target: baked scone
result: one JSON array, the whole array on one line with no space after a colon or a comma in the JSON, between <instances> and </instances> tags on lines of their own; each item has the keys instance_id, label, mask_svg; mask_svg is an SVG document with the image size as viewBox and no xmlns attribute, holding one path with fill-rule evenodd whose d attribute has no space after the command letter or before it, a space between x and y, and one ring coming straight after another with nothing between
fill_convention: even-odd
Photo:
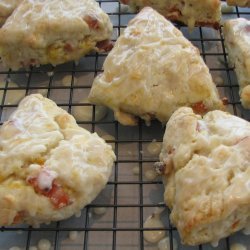
<instances>
[{"instance_id":1,"label":"baked scone","mask_svg":"<svg viewBox=\"0 0 250 250\"><path fill-rule=\"evenodd\" d=\"M0 3L0 28L3 25L6 20L12 13L17 6L22 0L1 0Z\"/></svg>"},{"instance_id":2,"label":"baked scone","mask_svg":"<svg viewBox=\"0 0 250 250\"><path fill-rule=\"evenodd\" d=\"M21 67L26 67L32 65L37 65L50 63L54 65L63 63L72 60L78 60L84 55L92 50L107 49L106 41L111 38L112 32L112 25L108 16L99 6L95 0L44 0L40 1L28 0L24 0L15 10L0 30L0 55L4 64L13 69L17 69Z\"/></svg>"},{"instance_id":3,"label":"baked scone","mask_svg":"<svg viewBox=\"0 0 250 250\"><path fill-rule=\"evenodd\" d=\"M124 4L128 4L131 8L135 10L139 10L146 6L152 7L153 8L164 16L168 19L174 21L179 21L187 25L191 28L195 26L211 26L217 29L220 27L221 11L221 5L220 0L160 0L119 0Z\"/></svg>"},{"instance_id":4,"label":"baked scone","mask_svg":"<svg viewBox=\"0 0 250 250\"><path fill-rule=\"evenodd\" d=\"M170 119L166 127L160 159L161 163L156 164L157 168L162 172L164 181L165 189L164 198L166 203L172 211L170 216L172 223L178 228L183 244L194 245L209 242L215 242L247 226L247 221L250 217L250 123L247 121L222 111L212 111L206 114L203 118L199 115L194 114L191 108L186 107L182 107L175 112Z\"/></svg>"},{"instance_id":5,"label":"baked scone","mask_svg":"<svg viewBox=\"0 0 250 250\"><path fill-rule=\"evenodd\" d=\"M236 19L228 20L224 23L224 27L223 31L225 40L225 45L227 49L228 53L229 61L235 68L235 69L240 89L239 93L243 107L250 109L250 21L243 18L238 18Z\"/></svg>"},{"instance_id":6,"label":"baked scone","mask_svg":"<svg viewBox=\"0 0 250 250\"><path fill-rule=\"evenodd\" d=\"M181 106L191 106L198 112L205 112L208 110L220 108L221 104L217 91L207 67L200 55L198 49L192 45L174 25L159 14L150 7L146 7L133 19L129 23L123 34L119 37L114 47L107 57L104 63L104 72L95 78L89 97L90 102L97 104L105 105L114 110L115 116L118 121L125 125L136 125L137 121L136 116L140 117L147 122L155 118L165 123L176 109Z\"/></svg>"},{"instance_id":7,"label":"baked scone","mask_svg":"<svg viewBox=\"0 0 250 250\"><path fill-rule=\"evenodd\" d=\"M227 0L227 4L233 6L238 5L236 6L245 7L250 7L250 0Z\"/></svg>"},{"instance_id":8,"label":"baked scone","mask_svg":"<svg viewBox=\"0 0 250 250\"><path fill-rule=\"evenodd\" d=\"M86 205L92 201L105 186L111 173L113 163L115 156L111 147L95 133L93 134L82 128L77 125L74 118L64 110L60 108L52 101L43 97L39 94L35 94L27 97L22 100L18 108L3 125L0 129L0 226L21 223L25 223L35 225L45 222L60 220L67 218L78 212Z\"/></svg>"}]
</instances>

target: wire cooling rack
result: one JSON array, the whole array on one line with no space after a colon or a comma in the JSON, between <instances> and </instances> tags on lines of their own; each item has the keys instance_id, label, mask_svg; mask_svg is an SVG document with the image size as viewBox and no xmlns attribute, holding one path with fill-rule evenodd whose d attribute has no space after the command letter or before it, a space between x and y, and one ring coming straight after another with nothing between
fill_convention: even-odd
<instances>
[{"instance_id":1,"label":"wire cooling rack","mask_svg":"<svg viewBox=\"0 0 250 250\"><path fill-rule=\"evenodd\" d=\"M39 239L44 238L49 239L52 244L52 249L75 250L82 249L87 250L94 249L107 250L157 249L156 245L151 245L144 241L143 232L147 230L164 230L170 239L170 249L173 250L173 240L175 239L179 242L178 249L211 249L211 245L202 245L192 248L181 245L177 231L169 222L169 212L166 208L162 215L163 228L153 229L143 227L144 220L158 207L165 207L162 202L164 189L161 180L148 181L145 177L146 170L152 167L153 163L159 159L147 153L147 145L154 139L161 142L165 130L160 123L154 122L148 128L141 120L137 127L125 127L116 122L111 111L105 118L99 121L96 120L96 107L87 103L86 100L94 77L102 71L102 64L107 54L92 54L85 57L78 63L69 63L53 67L49 65L31 69L18 71L4 70L0 65L0 107L1 125L16 107L20 99L26 95L33 93L41 93L54 101L60 106L74 115L76 107L88 107L92 113L92 117L88 119L77 116L77 121L79 125L93 132L95 131L100 135L112 135L114 139L107 141L113 145L117 158L112 175L107 186L94 202L83 209L80 218L73 217L67 220L35 228L24 225L13 227L0 227L0 250L16 246L26 250L35 245ZM209 28L197 28L190 34L185 26L177 25L187 38L200 49L201 54L209 67L221 95L227 97L229 102L228 109L231 113L249 120L250 112L243 109L239 101L237 80L232 68L228 65L227 56L221 30L216 31ZM114 25L113 41L116 40L126 26L128 22L134 15L130 12L116 0L98 1L100 5L109 15ZM219 246L215 249L228 250L233 242L243 242L250 249L250 239L239 233L220 241ZM243 9L235 7L233 12L223 14L223 19L242 17L250 19L250 9ZM93 209L98 207L106 207L107 211L102 215L93 214ZM78 236L76 240L70 242L68 235L70 231L78 231ZM133 175L133 167L139 167L139 175ZM69 80L65 83L65 77Z\"/></svg>"}]
</instances>

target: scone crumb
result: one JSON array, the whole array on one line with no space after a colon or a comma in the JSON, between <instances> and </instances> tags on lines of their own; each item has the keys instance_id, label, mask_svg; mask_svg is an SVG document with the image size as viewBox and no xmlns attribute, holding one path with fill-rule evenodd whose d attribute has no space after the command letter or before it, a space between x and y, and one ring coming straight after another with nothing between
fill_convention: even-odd
<instances>
[{"instance_id":1,"label":"scone crumb","mask_svg":"<svg viewBox=\"0 0 250 250\"><path fill-rule=\"evenodd\" d=\"M219 244L219 241L213 241L212 243L211 241L211 246L215 248L217 248Z\"/></svg>"},{"instance_id":2,"label":"scone crumb","mask_svg":"<svg viewBox=\"0 0 250 250\"><path fill-rule=\"evenodd\" d=\"M220 76L216 76L214 79L214 80L216 84L216 85L220 85L224 83L224 81L222 77Z\"/></svg>"},{"instance_id":3,"label":"scone crumb","mask_svg":"<svg viewBox=\"0 0 250 250\"><path fill-rule=\"evenodd\" d=\"M230 13L234 11L234 7L233 6L229 6L227 3L223 2L221 4L221 12L224 13Z\"/></svg>"},{"instance_id":4,"label":"scone crumb","mask_svg":"<svg viewBox=\"0 0 250 250\"><path fill-rule=\"evenodd\" d=\"M9 250L21 250L21 248L16 246L12 246L14 247L9 248Z\"/></svg>"},{"instance_id":5,"label":"scone crumb","mask_svg":"<svg viewBox=\"0 0 250 250\"><path fill-rule=\"evenodd\" d=\"M75 85L77 82L77 78L76 77L72 77L72 75L68 75L64 76L62 80L62 84L63 86L67 86L67 87L71 86L71 82L73 82Z\"/></svg>"},{"instance_id":6,"label":"scone crumb","mask_svg":"<svg viewBox=\"0 0 250 250\"><path fill-rule=\"evenodd\" d=\"M243 229L242 233L245 235L250 235L250 227L247 227Z\"/></svg>"},{"instance_id":7,"label":"scone crumb","mask_svg":"<svg viewBox=\"0 0 250 250\"><path fill-rule=\"evenodd\" d=\"M41 239L40 241L39 239L38 245L38 249L41 250L50 250L51 246L51 242L47 239Z\"/></svg>"},{"instance_id":8,"label":"scone crumb","mask_svg":"<svg viewBox=\"0 0 250 250\"><path fill-rule=\"evenodd\" d=\"M159 155L161 150L162 144L161 142L157 142L154 138L154 140L152 140L152 142L147 145L147 150L149 154L153 156L157 156Z\"/></svg>"},{"instance_id":9,"label":"scone crumb","mask_svg":"<svg viewBox=\"0 0 250 250\"><path fill-rule=\"evenodd\" d=\"M37 250L39 249L35 246L31 246L30 245L29 250Z\"/></svg>"},{"instance_id":10,"label":"scone crumb","mask_svg":"<svg viewBox=\"0 0 250 250\"><path fill-rule=\"evenodd\" d=\"M139 175L140 170L138 166L137 166L133 168L132 171L134 175Z\"/></svg>"},{"instance_id":11,"label":"scone crumb","mask_svg":"<svg viewBox=\"0 0 250 250\"><path fill-rule=\"evenodd\" d=\"M54 75L54 71L48 71L47 73L48 77L52 77Z\"/></svg>"},{"instance_id":12,"label":"scone crumb","mask_svg":"<svg viewBox=\"0 0 250 250\"><path fill-rule=\"evenodd\" d=\"M154 165L156 173L160 175L164 174L166 165L165 164L164 162L156 162Z\"/></svg>"},{"instance_id":13,"label":"scone crumb","mask_svg":"<svg viewBox=\"0 0 250 250\"><path fill-rule=\"evenodd\" d=\"M150 169L145 172L145 177L148 181L152 181L156 179L158 175L157 174L155 170L154 169Z\"/></svg>"},{"instance_id":14,"label":"scone crumb","mask_svg":"<svg viewBox=\"0 0 250 250\"><path fill-rule=\"evenodd\" d=\"M83 106L74 106L72 109L73 116L79 121L92 121L92 119L94 119L96 123L97 122L105 118L108 112L108 111L107 107L100 105L95 105L95 117L93 117L93 111L94 107L93 105L89 105L88 106L89 102L87 99L83 99L78 102L81 104L86 104Z\"/></svg>"},{"instance_id":15,"label":"scone crumb","mask_svg":"<svg viewBox=\"0 0 250 250\"><path fill-rule=\"evenodd\" d=\"M93 210L94 214L98 215L102 215L106 213L107 209L107 207L95 207Z\"/></svg>"},{"instance_id":16,"label":"scone crumb","mask_svg":"<svg viewBox=\"0 0 250 250\"><path fill-rule=\"evenodd\" d=\"M244 244L237 243L235 243L230 246L230 250L247 250L246 246L242 245Z\"/></svg>"},{"instance_id":17,"label":"scone crumb","mask_svg":"<svg viewBox=\"0 0 250 250\"><path fill-rule=\"evenodd\" d=\"M80 218L81 216L81 211L78 211L75 215L76 218Z\"/></svg>"},{"instance_id":18,"label":"scone crumb","mask_svg":"<svg viewBox=\"0 0 250 250\"><path fill-rule=\"evenodd\" d=\"M73 241L75 241L76 240L78 236L78 232L76 231L70 231L69 234L69 239Z\"/></svg>"}]
</instances>

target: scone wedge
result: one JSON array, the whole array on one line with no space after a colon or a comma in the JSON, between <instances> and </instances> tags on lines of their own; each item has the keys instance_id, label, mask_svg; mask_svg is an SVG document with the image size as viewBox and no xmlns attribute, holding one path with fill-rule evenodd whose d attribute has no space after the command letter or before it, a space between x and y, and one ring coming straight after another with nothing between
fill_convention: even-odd
<instances>
[{"instance_id":1,"label":"scone wedge","mask_svg":"<svg viewBox=\"0 0 250 250\"><path fill-rule=\"evenodd\" d=\"M105 186L110 176L115 156L111 147L95 133L93 134L82 128L77 125L75 119L65 111L57 106L54 102L37 94L26 97L22 100L18 108L3 125L0 129L0 226L12 225L19 223L26 223L32 225L65 219L79 212L83 207L91 202Z\"/></svg>"},{"instance_id":2,"label":"scone wedge","mask_svg":"<svg viewBox=\"0 0 250 250\"><path fill-rule=\"evenodd\" d=\"M223 31L225 40L225 45L227 49L230 64L235 67L235 70L237 77L240 89L239 93L243 107L250 109L250 21L243 18L238 18L236 19L228 20L224 23L224 27Z\"/></svg>"},{"instance_id":3,"label":"scone wedge","mask_svg":"<svg viewBox=\"0 0 250 250\"><path fill-rule=\"evenodd\" d=\"M219 0L159 0L119 0L124 4L128 4L132 9L139 10L146 6L152 7L153 8L164 16L168 19L174 21L178 21L183 23L187 25L191 28L195 26L209 26L213 27L217 29L220 27L221 11L220 4L221 4Z\"/></svg>"},{"instance_id":4,"label":"scone wedge","mask_svg":"<svg viewBox=\"0 0 250 250\"><path fill-rule=\"evenodd\" d=\"M50 63L54 65L73 60L78 60L83 56L92 50L107 49L107 40L111 39L112 31L112 25L108 16L99 6L95 0L45 0L41 1L27 0L23 0L6 22L0 30L0 55L4 64L13 69L35 65L46 64Z\"/></svg>"},{"instance_id":5,"label":"scone wedge","mask_svg":"<svg viewBox=\"0 0 250 250\"><path fill-rule=\"evenodd\" d=\"M222 108L222 105L208 68L201 57L198 49L191 44L183 35L183 34L161 15L151 8L146 6L134 19L132 19L122 35L118 39L114 47L107 57L104 63L104 72L95 78L89 97L90 102L97 104L105 105L114 110L115 117L121 123L125 125L136 125L137 121L136 117L140 117L147 122L155 118L165 123L176 109L182 106L191 106L198 112L204 113L209 110Z\"/></svg>"},{"instance_id":6,"label":"scone wedge","mask_svg":"<svg viewBox=\"0 0 250 250\"><path fill-rule=\"evenodd\" d=\"M227 4L233 6L238 5L236 6L243 7L250 7L250 0L227 0Z\"/></svg>"},{"instance_id":7,"label":"scone wedge","mask_svg":"<svg viewBox=\"0 0 250 250\"><path fill-rule=\"evenodd\" d=\"M1 0L0 3L0 27L4 24L7 18L11 15L14 10L22 0Z\"/></svg>"},{"instance_id":8,"label":"scone wedge","mask_svg":"<svg viewBox=\"0 0 250 250\"><path fill-rule=\"evenodd\" d=\"M247 121L222 111L212 111L206 114L203 118L199 115L194 114L191 108L184 107L177 110L170 119L167 125L164 137L162 150L160 156L161 163L157 163L156 166L163 175L165 189L164 198L167 205L172 211L170 217L171 221L177 228L183 243L190 245L196 245L209 242L216 242L225 237L245 227L249 226L250 214L250 123Z\"/></svg>"}]
</instances>

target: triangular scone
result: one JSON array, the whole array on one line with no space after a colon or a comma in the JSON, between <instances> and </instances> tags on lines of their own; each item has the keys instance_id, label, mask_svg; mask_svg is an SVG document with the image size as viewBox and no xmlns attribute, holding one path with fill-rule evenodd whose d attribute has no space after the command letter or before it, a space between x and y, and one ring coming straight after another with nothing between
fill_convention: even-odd
<instances>
[{"instance_id":1,"label":"triangular scone","mask_svg":"<svg viewBox=\"0 0 250 250\"><path fill-rule=\"evenodd\" d=\"M221 111L212 111L206 114L203 118L199 115L195 115L191 108L184 107L177 110L170 119L167 125L164 137L162 150L160 156L161 164L155 164L164 176L165 190L164 198L167 204L172 211L170 217L172 222L177 228L184 244L194 245L209 242L215 242L247 226L250 218L250 122Z\"/></svg>"},{"instance_id":2,"label":"triangular scone","mask_svg":"<svg viewBox=\"0 0 250 250\"><path fill-rule=\"evenodd\" d=\"M112 25L108 16L99 6L95 0L45 0L41 1L27 0L23 0L6 22L0 30L0 56L4 64L9 67L16 69L33 65L45 64L50 63L55 65L72 60L78 60L84 55L94 49L98 50L100 46L104 46L106 40L111 38L112 32Z\"/></svg>"},{"instance_id":3,"label":"triangular scone","mask_svg":"<svg viewBox=\"0 0 250 250\"><path fill-rule=\"evenodd\" d=\"M234 6L236 5L242 7L250 7L250 0L227 0L227 4L230 5Z\"/></svg>"},{"instance_id":4,"label":"triangular scone","mask_svg":"<svg viewBox=\"0 0 250 250\"><path fill-rule=\"evenodd\" d=\"M223 31L225 40L225 45L227 49L230 63L234 66L240 89L239 93L243 107L250 109L250 21L243 18L238 18L236 19L228 20L224 23L224 27Z\"/></svg>"},{"instance_id":5,"label":"triangular scone","mask_svg":"<svg viewBox=\"0 0 250 250\"><path fill-rule=\"evenodd\" d=\"M0 3L0 28L3 25L6 20L12 13L17 6L22 0L1 0Z\"/></svg>"},{"instance_id":6,"label":"triangular scone","mask_svg":"<svg viewBox=\"0 0 250 250\"><path fill-rule=\"evenodd\" d=\"M114 47L107 57L104 63L104 73L97 76L94 81L89 97L90 102L105 105L114 110L116 119L124 125L135 125L137 122L136 116L140 117L148 122L155 118L165 123L177 108L183 106L191 106L199 112L203 112L221 107L221 102L218 96L217 90L206 65L200 55L199 50L195 47L185 38L181 32L162 16L151 8L147 7L142 10L129 24L122 35L118 39Z\"/></svg>"},{"instance_id":7,"label":"triangular scone","mask_svg":"<svg viewBox=\"0 0 250 250\"><path fill-rule=\"evenodd\" d=\"M182 22L192 28L196 25L197 26L211 26L217 29L220 27L221 11L221 4L220 0L142 0L120 0L122 4L127 4L134 10L139 10L147 6L154 8L157 11L170 20Z\"/></svg>"},{"instance_id":8,"label":"triangular scone","mask_svg":"<svg viewBox=\"0 0 250 250\"><path fill-rule=\"evenodd\" d=\"M77 125L74 118L58 106L52 101L38 94L31 95L22 100L18 108L3 125L0 129L0 226L5 225L10 225L18 223L27 223L33 225L52 221L65 219L78 212L86 205L92 201L105 186L111 173L113 163L115 156L111 147L95 133L93 134L82 128Z\"/></svg>"}]
</instances>

